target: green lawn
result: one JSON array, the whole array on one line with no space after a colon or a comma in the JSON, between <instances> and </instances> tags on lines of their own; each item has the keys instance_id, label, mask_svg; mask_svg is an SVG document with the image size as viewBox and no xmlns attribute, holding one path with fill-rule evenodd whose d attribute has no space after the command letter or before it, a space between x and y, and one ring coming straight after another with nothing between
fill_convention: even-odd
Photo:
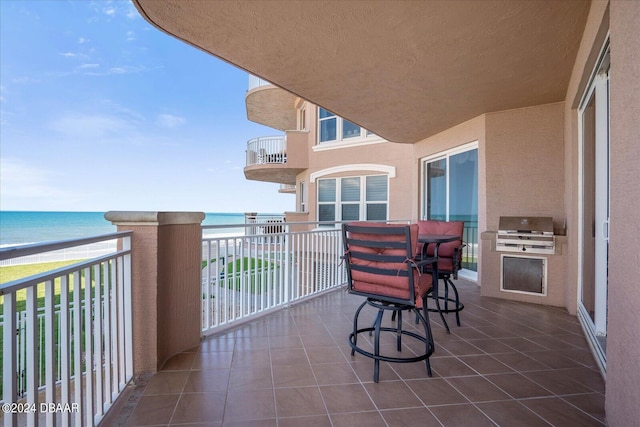
<instances>
[{"instance_id":1,"label":"green lawn","mask_svg":"<svg viewBox=\"0 0 640 427\"><path fill-rule=\"evenodd\" d=\"M275 263L251 257L237 258L234 262L225 264L221 269L220 285L238 291L242 290L242 277L239 276L242 271L249 280L249 283L245 283L245 285L251 293L259 293L263 291L263 280L272 287L278 269ZM202 262L203 268L207 265L206 260ZM215 263L217 259L212 259L210 263ZM269 276L271 276L271 280L268 280Z\"/></svg>"},{"instance_id":2,"label":"green lawn","mask_svg":"<svg viewBox=\"0 0 640 427\"><path fill-rule=\"evenodd\" d=\"M67 266L81 261L79 260L68 260L66 261L51 262L11 266L4 266L0 267L0 285L16 280L28 277ZM16 293L16 311L19 312L26 310L26 290L21 290ZM37 308L44 307L45 301L45 287L42 283L37 286ZM54 304L57 305L60 303L60 284L61 280L58 278L54 280L54 293L55 297ZM73 276L69 276L69 283L70 299L73 299ZM4 296L0 296L0 314L4 313ZM40 343L40 351L44 353L44 335L39 337ZM2 347L3 337L3 328L0 326L0 348ZM58 322L55 322L55 336L58 336ZM0 366L2 365L3 355L0 351ZM40 366L41 374L44 374L44 366ZM82 333L82 341L84 344L84 338L85 330ZM3 374L0 370L0 380ZM2 389L2 384L0 384L0 393ZM84 276L84 271L80 273Z\"/></svg>"},{"instance_id":3,"label":"green lawn","mask_svg":"<svg viewBox=\"0 0 640 427\"><path fill-rule=\"evenodd\" d=\"M29 277L41 273L53 270L79 262L79 260L62 261L42 263L0 267L0 285L6 283L23 278ZM26 290L21 290L16 293L16 305L17 311L24 311L26 304ZM37 294L38 298L38 307L44 306L45 286L38 286ZM55 286L56 304L59 303L60 285L60 279L55 279ZM4 297L0 295L0 314L4 313L2 304L4 301ZM70 290L73 290L73 277L70 277Z\"/></svg>"}]
</instances>

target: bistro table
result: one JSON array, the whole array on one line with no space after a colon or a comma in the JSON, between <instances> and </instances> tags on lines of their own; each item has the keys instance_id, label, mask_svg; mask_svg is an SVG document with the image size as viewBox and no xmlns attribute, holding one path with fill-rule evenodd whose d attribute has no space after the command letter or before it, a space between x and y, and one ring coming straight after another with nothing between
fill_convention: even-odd
<instances>
[{"instance_id":1,"label":"bistro table","mask_svg":"<svg viewBox=\"0 0 640 427\"><path fill-rule=\"evenodd\" d=\"M460 311L463 307L463 306L456 304L455 308L449 309L448 304L449 300L447 295L440 297L439 294L439 281L437 257L440 244L460 240L460 236L443 234L420 234L418 237L418 242L423 244L421 256L423 260L427 258L427 249L430 244L435 244L434 253L434 257L436 260L432 265L433 286L432 291L432 295L436 305L436 309L431 309L427 308L428 311L434 312L438 312L448 333L451 333L443 313L455 312ZM440 299L445 299L445 307L443 310L440 306Z\"/></svg>"}]
</instances>

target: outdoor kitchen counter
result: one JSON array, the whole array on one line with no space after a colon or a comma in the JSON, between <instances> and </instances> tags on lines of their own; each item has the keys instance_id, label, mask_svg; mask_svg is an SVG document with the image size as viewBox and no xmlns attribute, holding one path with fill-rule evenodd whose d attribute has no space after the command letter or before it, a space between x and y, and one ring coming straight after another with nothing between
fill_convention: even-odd
<instances>
[{"instance_id":1,"label":"outdoor kitchen counter","mask_svg":"<svg viewBox=\"0 0 640 427\"><path fill-rule=\"evenodd\" d=\"M480 233L480 239L486 241L491 241L491 250L496 252L496 245L497 231L484 231ZM562 255L562 247L568 243L568 237L565 235L561 235L555 234L555 251L554 255Z\"/></svg>"}]
</instances>

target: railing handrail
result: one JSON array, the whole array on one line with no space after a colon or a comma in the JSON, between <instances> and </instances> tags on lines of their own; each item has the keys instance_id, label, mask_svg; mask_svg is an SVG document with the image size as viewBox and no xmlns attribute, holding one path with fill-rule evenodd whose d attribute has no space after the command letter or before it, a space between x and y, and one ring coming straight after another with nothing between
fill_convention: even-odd
<instances>
[{"instance_id":1,"label":"railing handrail","mask_svg":"<svg viewBox=\"0 0 640 427\"><path fill-rule=\"evenodd\" d=\"M270 82L257 76L251 74L250 73L248 77L249 81L248 86L248 91L250 91L256 88L266 86L272 86L274 85Z\"/></svg>"},{"instance_id":2,"label":"railing handrail","mask_svg":"<svg viewBox=\"0 0 640 427\"><path fill-rule=\"evenodd\" d=\"M344 223L348 223L353 221L314 221L292 222L283 222L283 225L316 225L319 227L329 226L332 225L339 226ZM203 230L208 229L220 229L243 228L247 228L254 227L257 225L254 223L242 223L238 224L210 225L203 225L202 228ZM398 220L375 221L370 222L382 222L393 223L397 222L402 223L410 223L412 220L402 219L396 219Z\"/></svg>"},{"instance_id":3,"label":"railing handrail","mask_svg":"<svg viewBox=\"0 0 640 427\"><path fill-rule=\"evenodd\" d=\"M45 272L11 281L0 285L0 296L10 292L15 292L33 285L57 278L63 275L77 271L81 269L93 266L96 264L111 260L127 254L131 253L130 249L125 250L121 250L109 253L109 254L85 260L79 262L55 269L49 270ZM122 234L132 234L130 232Z\"/></svg>"},{"instance_id":4,"label":"railing handrail","mask_svg":"<svg viewBox=\"0 0 640 427\"><path fill-rule=\"evenodd\" d=\"M0 260L22 257L31 255L85 245L98 242L112 240L124 237L131 236L133 232L116 232L101 235L79 238L45 242L6 247L0 249Z\"/></svg>"}]
</instances>

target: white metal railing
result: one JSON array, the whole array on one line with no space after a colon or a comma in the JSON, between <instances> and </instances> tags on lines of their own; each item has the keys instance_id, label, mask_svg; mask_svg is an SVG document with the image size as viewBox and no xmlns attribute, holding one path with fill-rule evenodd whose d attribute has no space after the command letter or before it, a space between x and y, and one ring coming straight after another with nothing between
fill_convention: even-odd
<instances>
[{"instance_id":1,"label":"white metal railing","mask_svg":"<svg viewBox=\"0 0 640 427\"><path fill-rule=\"evenodd\" d=\"M344 285L346 281L346 269L341 260L343 250L341 222L309 222L293 223L281 222L281 231L270 233L249 233L254 224L238 225L238 232L236 236L213 237L203 236L202 305L202 334L207 335L252 318L286 306L292 303ZM290 231L292 226L314 228L309 231ZM226 226L204 226L205 231L211 232ZM397 222L409 223L405 219Z\"/></svg>"},{"instance_id":2,"label":"white metal railing","mask_svg":"<svg viewBox=\"0 0 640 427\"><path fill-rule=\"evenodd\" d=\"M297 189L296 185L288 184L280 184L279 191L282 192L291 192L295 193Z\"/></svg>"},{"instance_id":3,"label":"white metal railing","mask_svg":"<svg viewBox=\"0 0 640 427\"><path fill-rule=\"evenodd\" d=\"M256 225L250 224L245 225L247 231L239 230L237 237L203 237L202 314L202 331L205 335L237 322L287 305L296 301L342 285L346 280L346 271L340 259L343 252L341 229L330 227L300 232L289 232L290 225L298 224L281 222L279 232L253 234L248 232ZM215 227L202 227L210 229Z\"/></svg>"},{"instance_id":4,"label":"white metal railing","mask_svg":"<svg viewBox=\"0 0 640 427\"><path fill-rule=\"evenodd\" d=\"M115 241L108 241L106 242L99 242L91 244L47 252L36 253L28 256L19 257L0 260L0 266L7 266L40 263L60 261L66 261L93 258L113 252L116 248Z\"/></svg>"},{"instance_id":5,"label":"white metal railing","mask_svg":"<svg viewBox=\"0 0 640 427\"><path fill-rule=\"evenodd\" d=\"M250 227L245 227L245 233L251 235L262 235L267 234L271 235L281 233L284 231L283 223L285 222L285 215L255 214L245 214L245 224L250 225Z\"/></svg>"},{"instance_id":6,"label":"white metal railing","mask_svg":"<svg viewBox=\"0 0 640 427\"><path fill-rule=\"evenodd\" d=\"M4 248L0 250L0 261L102 242L117 241L114 251L110 253L0 285L2 316L0 326L2 330L2 402L9 411L3 411L4 425L9 426L20 424L35 425L39 423L50 426L59 421L62 425L97 425L133 376L131 292L131 232L121 232L88 238Z\"/></svg>"},{"instance_id":7,"label":"white metal railing","mask_svg":"<svg viewBox=\"0 0 640 427\"><path fill-rule=\"evenodd\" d=\"M251 74L249 74L248 92L259 87L266 86L274 85L268 81Z\"/></svg>"},{"instance_id":8,"label":"white metal railing","mask_svg":"<svg viewBox=\"0 0 640 427\"><path fill-rule=\"evenodd\" d=\"M286 149L287 151L286 136L261 137L252 139L247 142L246 159L246 166L249 166L257 164L279 164L286 163L287 157Z\"/></svg>"}]
</instances>

